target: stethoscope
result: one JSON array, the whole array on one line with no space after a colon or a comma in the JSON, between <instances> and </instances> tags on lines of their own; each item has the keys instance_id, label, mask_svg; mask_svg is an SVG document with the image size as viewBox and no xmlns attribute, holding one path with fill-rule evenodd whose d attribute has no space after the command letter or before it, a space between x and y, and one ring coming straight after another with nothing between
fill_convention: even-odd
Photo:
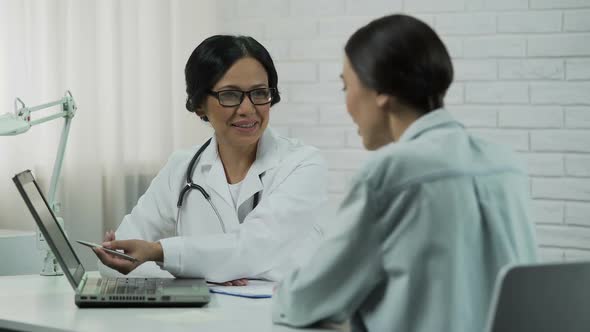
<instances>
[{"instance_id":1,"label":"stethoscope","mask_svg":"<svg viewBox=\"0 0 590 332\"><path fill-rule=\"evenodd\" d=\"M190 162L186 172L186 182L185 186L181 189L178 200L177 205L177 221L176 219L177 233L180 223L182 206L184 198L190 190L195 189L199 191L207 201L213 210L217 217L221 226L223 232L226 232L225 226L221 217L218 211L215 206L212 202L211 197L203 187L197 184L192 181L192 175L194 171L194 168L203 152L209 145L212 139L213 138L209 138L198 150L193 157ZM254 199L253 208L257 207L259 200L259 192L255 192Z\"/></svg>"}]
</instances>

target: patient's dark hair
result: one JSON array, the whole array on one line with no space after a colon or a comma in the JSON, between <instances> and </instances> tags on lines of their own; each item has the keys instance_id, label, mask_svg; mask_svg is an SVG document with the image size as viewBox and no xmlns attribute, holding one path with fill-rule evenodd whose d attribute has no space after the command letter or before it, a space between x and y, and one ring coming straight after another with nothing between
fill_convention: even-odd
<instances>
[{"instance_id":1,"label":"patient's dark hair","mask_svg":"<svg viewBox=\"0 0 590 332\"><path fill-rule=\"evenodd\" d=\"M203 103L208 94L207 94L235 62L243 58L248 57L256 59L266 70L268 77L268 83L270 88L275 88L272 101L271 106L279 102L280 98L277 87L278 81L277 73L271 57L267 50L257 41L253 38L248 36L215 35L206 39L198 45L189 58L185 67L186 90L187 94L186 109L191 112L197 112L197 110ZM208 121L206 116L199 114L204 121Z\"/></svg>"},{"instance_id":2,"label":"patient's dark hair","mask_svg":"<svg viewBox=\"0 0 590 332\"><path fill-rule=\"evenodd\" d=\"M443 99L453 79L453 69L450 57L444 44L434 31L425 23L411 16L396 14L377 19L356 31L349 39L345 47L345 52L354 71L365 86L378 92L392 95L399 98L401 102L413 107L419 111L425 113L444 106Z\"/></svg>"}]
</instances>

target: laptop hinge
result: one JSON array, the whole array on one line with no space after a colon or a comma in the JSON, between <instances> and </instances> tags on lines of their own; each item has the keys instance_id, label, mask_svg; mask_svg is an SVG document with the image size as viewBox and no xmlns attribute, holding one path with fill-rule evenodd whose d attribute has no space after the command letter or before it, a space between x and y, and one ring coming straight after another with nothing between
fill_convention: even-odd
<instances>
[{"instance_id":1,"label":"laptop hinge","mask_svg":"<svg viewBox=\"0 0 590 332\"><path fill-rule=\"evenodd\" d=\"M85 273L81 280L76 290L76 293L81 293L81 292L85 285L88 277L87 273L86 275Z\"/></svg>"}]
</instances>

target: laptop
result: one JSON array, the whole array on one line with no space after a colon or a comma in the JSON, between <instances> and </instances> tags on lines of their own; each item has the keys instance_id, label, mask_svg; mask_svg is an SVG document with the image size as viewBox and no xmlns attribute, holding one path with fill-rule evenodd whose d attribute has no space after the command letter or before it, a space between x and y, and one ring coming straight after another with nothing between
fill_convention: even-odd
<instances>
[{"instance_id":1,"label":"laptop","mask_svg":"<svg viewBox=\"0 0 590 332\"><path fill-rule=\"evenodd\" d=\"M509 266L500 271L497 279L486 326L485 332L575 332L590 331L590 262L570 262L566 263L549 263Z\"/></svg>"},{"instance_id":2,"label":"laptop","mask_svg":"<svg viewBox=\"0 0 590 332\"><path fill-rule=\"evenodd\" d=\"M209 290L204 279L145 278L96 278L88 276L75 251L55 217L30 170L26 170L14 176L13 180L39 228L55 256L68 280L75 291L75 304L80 307L198 307L207 304L210 300Z\"/></svg>"}]
</instances>

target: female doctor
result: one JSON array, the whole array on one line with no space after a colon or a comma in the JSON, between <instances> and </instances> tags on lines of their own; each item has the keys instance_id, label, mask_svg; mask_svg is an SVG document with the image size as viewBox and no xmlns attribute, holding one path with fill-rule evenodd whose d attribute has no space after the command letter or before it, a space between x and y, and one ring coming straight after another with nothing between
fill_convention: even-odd
<instances>
[{"instance_id":1,"label":"female doctor","mask_svg":"<svg viewBox=\"0 0 590 332\"><path fill-rule=\"evenodd\" d=\"M326 166L317 149L280 136L268 127L270 107L279 102L280 98L277 88L278 77L272 60L266 49L252 37L217 35L205 40L194 50L185 67L187 99L186 108L211 124L214 130L214 136L202 145L189 150L174 153L133 209L124 219L115 233L107 232L103 246L124 251L139 261L133 262L111 255L100 249L94 250L103 264L126 275L143 264L142 269L156 268L155 263L176 277L203 277L210 281L241 285L247 282L244 278L260 278L278 280L301 259L300 252L305 250L319 233L316 224L319 210L326 201ZM109 274L109 268L99 266L102 273Z\"/></svg>"}]
</instances>

